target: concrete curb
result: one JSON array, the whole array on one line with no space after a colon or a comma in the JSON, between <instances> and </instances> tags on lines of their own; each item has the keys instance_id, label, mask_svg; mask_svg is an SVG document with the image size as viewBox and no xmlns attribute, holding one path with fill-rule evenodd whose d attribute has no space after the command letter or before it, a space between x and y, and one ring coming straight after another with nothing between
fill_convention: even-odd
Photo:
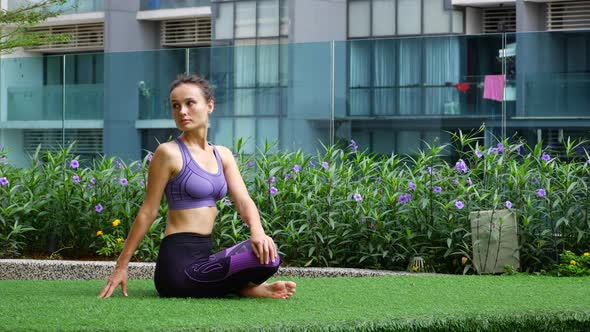
<instances>
[{"instance_id":1,"label":"concrete curb","mask_svg":"<svg viewBox=\"0 0 590 332\"><path fill-rule=\"evenodd\" d=\"M116 262L95 261L38 260L13 259L0 259L0 280L82 280L107 279L113 270ZM381 270L372 270L345 268L315 268L281 267L275 276L280 277L365 277L388 276L412 276L437 275L424 273L418 274L412 273ZM152 279L156 263L135 263L131 262L128 270L130 279Z\"/></svg>"}]
</instances>

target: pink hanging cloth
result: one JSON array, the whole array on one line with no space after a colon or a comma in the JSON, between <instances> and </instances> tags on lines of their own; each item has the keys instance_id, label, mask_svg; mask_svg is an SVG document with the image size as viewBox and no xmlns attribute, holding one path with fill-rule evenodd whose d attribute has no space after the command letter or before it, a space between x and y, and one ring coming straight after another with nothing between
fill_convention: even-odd
<instances>
[{"instance_id":1,"label":"pink hanging cloth","mask_svg":"<svg viewBox=\"0 0 590 332\"><path fill-rule=\"evenodd\" d=\"M504 84L506 80L505 75L486 75L484 82L484 98L499 101L503 101Z\"/></svg>"}]
</instances>

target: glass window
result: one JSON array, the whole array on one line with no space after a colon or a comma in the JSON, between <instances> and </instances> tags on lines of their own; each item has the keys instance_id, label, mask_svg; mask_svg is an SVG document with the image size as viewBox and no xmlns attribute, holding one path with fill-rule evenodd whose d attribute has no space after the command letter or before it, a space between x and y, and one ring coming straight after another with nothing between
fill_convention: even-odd
<instances>
[{"instance_id":1,"label":"glass window","mask_svg":"<svg viewBox=\"0 0 590 332\"><path fill-rule=\"evenodd\" d=\"M258 31L258 36L260 37L279 36L279 5L278 0L266 0L262 1L258 0L258 15L257 19Z\"/></svg>"},{"instance_id":2,"label":"glass window","mask_svg":"<svg viewBox=\"0 0 590 332\"><path fill-rule=\"evenodd\" d=\"M349 1L348 18L348 27L349 31L348 33L349 37L365 37L370 36L370 28L369 24L370 20L370 2L367 0L362 1Z\"/></svg>"},{"instance_id":3,"label":"glass window","mask_svg":"<svg viewBox=\"0 0 590 332\"><path fill-rule=\"evenodd\" d=\"M399 35L421 34L421 1L413 0L398 0L398 13L397 11L398 18L397 22L398 26L397 30Z\"/></svg>"},{"instance_id":4,"label":"glass window","mask_svg":"<svg viewBox=\"0 0 590 332\"><path fill-rule=\"evenodd\" d=\"M217 9L215 20L214 18L215 39L233 39L234 17L233 3L221 3L219 4L215 4Z\"/></svg>"},{"instance_id":5,"label":"glass window","mask_svg":"<svg viewBox=\"0 0 590 332\"><path fill-rule=\"evenodd\" d=\"M450 12L445 10L443 5L443 1L437 0L424 0L424 34L445 33L450 33Z\"/></svg>"},{"instance_id":6,"label":"glass window","mask_svg":"<svg viewBox=\"0 0 590 332\"><path fill-rule=\"evenodd\" d=\"M421 139L419 131L399 131L397 138L397 148L396 150L398 154L412 154L417 153L421 146Z\"/></svg>"},{"instance_id":7,"label":"glass window","mask_svg":"<svg viewBox=\"0 0 590 332\"><path fill-rule=\"evenodd\" d=\"M234 141L237 141L238 137L244 139L243 152L247 154L252 154L256 152L256 118L235 118L235 134ZM228 145L232 146L234 142L233 142Z\"/></svg>"},{"instance_id":8,"label":"glass window","mask_svg":"<svg viewBox=\"0 0 590 332\"><path fill-rule=\"evenodd\" d=\"M240 87L253 87L256 83L256 48L255 41L249 41L245 40L243 41L236 41L236 44L234 48L235 56L234 55L235 63L234 70L235 86Z\"/></svg>"},{"instance_id":9,"label":"glass window","mask_svg":"<svg viewBox=\"0 0 590 332\"><path fill-rule=\"evenodd\" d=\"M278 65L279 57L279 46L276 41L271 41L268 45L266 40L259 40L257 48L257 80L259 86L275 86L279 84L279 63Z\"/></svg>"},{"instance_id":10,"label":"glass window","mask_svg":"<svg viewBox=\"0 0 590 332\"><path fill-rule=\"evenodd\" d=\"M374 0L373 3L372 14L373 20L372 25L373 35L376 36L395 35L395 31L396 13L395 0Z\"/></svg>"},{"instance_id":11,"label":"glass window","mask_svg":"<svg viewBox=\"0 0 590 332\"><path fill-rule=\"evenodd\" d=\"M236 27L235 34L235 38L241 38L256 37L256 1L241 1L236 3L236 16L235 23Z\"/></svg>"},{"instance_id":12,"label":"glass window","mask_svg":"<svg viewBox=\"0 0 590 332\"><path fill-rule=\"evenodd\" d=\"M350 41L350 70L349 68L350 76L350 87L370 87L371 59L370 55L371 53L372 41L368 40L358 40L354 41Z\"/></svg>"}]
</instances>

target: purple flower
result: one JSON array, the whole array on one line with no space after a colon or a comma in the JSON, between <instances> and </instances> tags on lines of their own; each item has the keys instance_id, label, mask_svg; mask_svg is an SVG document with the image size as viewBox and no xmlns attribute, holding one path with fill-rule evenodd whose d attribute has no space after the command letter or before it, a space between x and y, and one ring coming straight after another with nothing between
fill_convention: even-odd
<instances>
[{"instance_id":1,"label":"purple flower","mask_svg":"<svg viewBox=\"0 0 590 332\"><path fill-rule=\"evenodd\" d=\"M272 186L269 191L270 195L273 196L277 194L278 193L278 189L273 186Z\"/></svg>"},{"instance_id":2,"label":"purple flower","mask_svg":"<svg viewBox=\"0 0 590 332\"><path fill-rule=\"evenodd\" d=\"M254 163L253 161L249 161L246 163L246 167L250 168L251 167L255 164Z\"/></svg>"},{"instance_id":3,"label":"purple flower","mask_svg":"<svg viewBox=\"0 0 590 332\"><path fill-rule=\"evenodd\" d=\"M356 153L358 149L358 147L357 143L353 140L351 139L349 147L353 153Z\"/></svg>"},{"instance_id":4,"label":"purple flower","mask_svg":"<svg viewBox=\"0 0 590 332\"><path fill-rule=\"evenodd\" d=\"M232 205L231 201L227 198L225 198L224 202L226 206L230 206Z\"/></svg>"},{"instance_id":5,"label":"purple flower","mask_svg":"<svg viewBox=\"0 0 590 332\"><path fill-rule=\"evenodd\" d=\"M453 178L452 183L454 186L458 186L459 185L459 181L456 179L454 179Z\"/></svg>"},{"instance_id":6,"label":"purple flower","mask_svg":"<svg viewBox=\"0 0 590 332\"><path fill-rule=\"evenodd\" d=\"M141 170L142 168L142 166L139 162L137 165L138 170Z\"/></svg>"},{"instance_id":7,"label":"purple flower","mask_svg":"<svg viewBox=\"0 0 590 332\"><path fill-rule=\"evenodd\" d=\"M121 178L119 182L122 186L126 186L128 183L127 179L125 178Z\"/></svg>"},{"instance_id":8,"label":"purple flower","mask_svg":"<svg viewBox=\"0 0 590 332\"><path fill-rule=\"evenodd\" d=\"M472 186L473 184L472 179L469 177L468 176L467 182L469 186Z\"/></svg>"},{"instance_id":9,"label":"purple flower","mask_svg":"<svg viewBox=\"0 0 590 332\"><path fill-rule=\"evenodd\" d=\"M381 183L382 182L382 178L381 177L377 177L376 181L378 182L376 183Z\"/></svg>"},{"instance_id":10,"label":"purple flower","mask_svg":"<svg viewBox=\"0 0 590 332\"><path fill-rule=\"evenodd\" d=\"M465 162L461 159L456 163L455 168L459 173L466 173L468 170L468 168Z\"/></svg>"},{"instance_id":11,"label":"purple flower","mask_svg":"<svg viewBox=\"0 0 590 332\"><path fill-rule=\"evenodd\" d=\"M329 166L328 162L324 162L326 161L322 162L321 166L325 169L327 170L329 167Z\"/></svg>"},{"instance_id":12,"label":"purple flower","mask_svg":"<svg viewBox=\"0 0 590 332\"><path fill-rule=\"evenodd\" d=\"M362 199L361 195L359 193L355 193L353 196L354 200L358 202L360 202Z\"/></svg>"},{"instance_id":13,"label":"purple flower","mask_svg":"<svg viewBox=\"0 0 590 332\"><path fill-rule=\"evenodd\" d=\"M125 168L124 167L124 165L118 160L116 160L117 165L119 169Z\"/></svg>"},{"instance_id":14,"label":"purple flower","mask_svg":"<svg viewBox=\"0 0 590 332\"><path fill-rule=\"evenodd\" d=\"M433 192L438 194L439 193L442 191L441 187L437 186L433 188Z\"/></svg>"},{"instance_id":15,"label":"purple flower","mask_svg":"<svg viewBox=\"0 0 590 332\"><path fill-rule=\"evenodd\" d=\"M80 183L80 177L78 175L74 175L73 177L72 175L72 180L76 183Z\"/></svg>"},{"instance_id":16,"label":"purple flower","mask_svg":"<svg viewBox=\"0 0 590 332\"><path fill-rule=\"evenodd\" d=\"M71 160L70 164L71 168L77 169L79 167L79 163L78 161L74 159L75 160Z\"/></svg>"},{"instance_id":17,"label":"purple flower","mask_svg":"<svg viewBox=\"0 0 590 332\"><path fill-rule=\"evenodd\" d=\"M9 184L9 182L7 178L5 177L1 177L0 180L0 185L5 186Z\"/></svg>"},{"instance_id":18,"label":"purple flower","mask_svg":"<svg viewBox=\"0 0 590 332\"><path fill-rule=\"evenodd\" d=\"M503 154L505 151L505 147L502 143L498 143L497 146L497 151L499 154Z\"/></svg>"},{"instance_id":19,"label":"purple flower","mask_svg":"<svg viewBox=\"0 0 590 332\"><path fill-rule=\"evenodd\" d=\"M285 175L285 180L288 180L292 178L293 176L294 175L290 172L286 174Z\"/></svg>"},{"instance_id":20,"label":"purple flower","mask_svg":"<svg viewBox=\"0 0 590 332\"><path fill-rule=\"evenodd\" d=\"M432 167L430 166L427 167L428 174L432 175L433 173Z\"/></svg>"},{"instance_id":21,"label":"purple flower","mask_svg":"<svg viewBox=\"0 0 590 332\"><path fill-rule=\"evenodd\" d=\"M409 184L409 188L414 191L416 190L416 184L414 182L410 182Z\"/></svg>"},{"instance_id":22,"label":"purple flower","mask_svg":"<svg viewBox=\"0 0 590 332\"><path fill-rule=\"evenodd\" d=\"M455 200L455 206L459 209L463 209L464 205L462 201L457 200L456 202Z\"/></svg>"},{"instance_id":23,"label":"purple flower","mask_svg":"<svg viewBox=\"0 0 590 332\"><path fill-rule=\"evenodd\" d=\"M103 211L103 206L100 204L99 204L95 206L95 210L98 214L99 213Z\"/></svg>"},{"instance_id":24,"label":"purple flower","mask_svg":"<svg viewBox=\"0 0 590 332\"><path fill-rule=\"evenodd\" d=\"M91 178L90 180L91 184L95 185L96 183L96 179L95 178Z\"/></svg>"},{"instance_id":25,"label":"purple flower","mask_svg":"<svg viewBox=\"0 0 590 332\"><path fill-rule=\"evenodd\" d=\"M88 189L92 189L93 187L93 185L89 184L87 185Z\"/></svg>"},{"instance_id":26,"label":"purple flower","mask_svg":"<svg viewBox=\"0 0 590 332\"><path fill-rule=\"evenodd\" d=\"M590 164L590 159L589 160L588 158L587 163Z\"/></svg>"},{"instance_id":27,"label":"purple flower","mask_svg":"<svg viewBox=\"0 0 590 332\"><path fill-rule=\"evenodd\" d=\"M141 187L145 187L145 183L144 180L140 180L140 185Z\"/></svg>"},{"instance_id":28,"label":"purple flower","mask_svg":"<svg viewBox=\"0 0 590 332\"><path fill-rule=\"evenodd\" d=\"M508 199L505 203L506 208L510 209L512 208L512 204Z\"/></svg>"},{"instance_id":29,"label":"purple flower","mask_svg":"<svg viewBox=\"0 0 590 332\"><path fill-rule=\"evenodd\" d=\"M153 154L151 153L149 153L147 157L148 162L151 162L153 157Z\"/></svg>"},{"instance_id":30,"label":"purple flower","mask_svg":"<svg viewBox=\"0 0 590 332\"><path fill-rule=\"evenodd\" d=\"M274 176L272 176L268 178L267 182L270 184L274 183L276 180Z\"/></svg>"},{"instance_id":31,"label":"purple flower","mask_svg":"<svg viewBox=\"0 0 590 332\"><path fill-rule=\"evenodd\" d=\"M315 167L315 165L313 161L311 159L308 164L310 167Z\"/></svg>"},{"instance_id":32,"label":"purple flower","mask_svg":"<svg viewBox=\"0 0 590 332\"><path fill-rule=\"evenodd\" d=\"M541 158L543 161L548 162L552 159L551 158L550 155L549 155L545 153L544 152Z\"/></svg>"},{"instance_id":33,"label":"purple flower","mask_svg":"<svg viewBox=\"0 0 590 332\"><path fill-rule=\"evenodd\" d=\"M410 194L406 193L401 195L400 196L398 199L398 203L401 205L403 205L411 201L412 197Z\"/></svg>"},{"instance_id":34,"label":"purple flower","mask_svg":"<svg viewBox=\"0 0 590 332\"><path fill-rule=\"evenodd\" d=\"M295 173L299 173L300 169L301 169L299 165L297 164L295 164L293 168L293 170Z\"/></svg>"},{"instance_id":35,"label":"purple flower","mask_svg":"<svg viewBox=\"0 0 590 332\"><path fill-rule=\"evenodd\" d=\"M492 148L490 151L491 154L498 154L498 149L496 148Z\"/></svg>"},{"instance_id":36,"label":"purple flower","mask_svg":"<svg viewBox=\"0 0 590 332\"><path fill-rule=\"evenodd\" d=\"M475 152L475 156L476 154L477 158L481 158L483 156L482 152L478 149L476 147Z\"/></svg>"},{"instance_id":37,"label":"purple flower","mask_svg":"<svg viewBox=\"0 0 590 332\"><path fill-rule=\"evenodd\" d=\"M546 190L543 188L541 188L537 190L537 193L538 197L542 197L541 198L546 196Z\"/></svg>"}]
</instances>

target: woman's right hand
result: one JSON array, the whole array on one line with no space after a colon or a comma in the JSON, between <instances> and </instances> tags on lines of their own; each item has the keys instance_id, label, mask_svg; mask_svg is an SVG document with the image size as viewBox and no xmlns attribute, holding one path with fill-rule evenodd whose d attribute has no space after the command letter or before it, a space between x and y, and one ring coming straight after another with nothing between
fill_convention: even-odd
<instances>
[{"instance_id":1,"label":"woman's right hand","mask_svg":"<svg viewBox=\"0 0 590 332\"><path fill-rule=\"evenodd\" d=\"M100 293L98 297L101 298L106 298L110 297L117 287L121 284L123 294L126 298L128 296L126 287L128 278L128 273L126 268L116 268L113 272L109 278L107 283L104 287Z\"/></svg>"}]
</instances>

